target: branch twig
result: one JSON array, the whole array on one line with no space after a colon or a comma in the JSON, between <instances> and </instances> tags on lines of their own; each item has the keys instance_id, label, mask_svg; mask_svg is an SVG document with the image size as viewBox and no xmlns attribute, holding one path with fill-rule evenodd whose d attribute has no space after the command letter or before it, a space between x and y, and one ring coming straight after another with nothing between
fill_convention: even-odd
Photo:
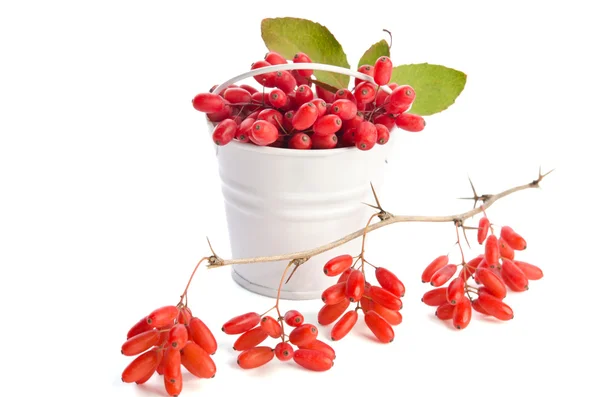
<instances>
[{"instance_id":1,"label":"branch twig","mask_svg":"<svg viewBox=\"0 0 600 397\"><path fill-rule=\"evenodd\" d=\"M475 201L483 201L482 205L464 213L444 216L426 216L394 215L387 213L385 214L389 215L379 222L360 229L348 235L324 245L308 250L281 255L248 258L230 259L225 260L215 255L209 258L209 263L206 268L212 269L237 264L246 264L266 262L301 260L303 263L312 257L347 243L366 234L391 224L403 222L433 222L438 223L449 222L460 223L482 212L499 200L511 194L524 190L534 188L539 188L540 181L554 170L541 174L541 168L538 177L533 181L529 183L511 188L493 195L487 195L477 196L475 193Z\"/></svg>"}]
</instances>

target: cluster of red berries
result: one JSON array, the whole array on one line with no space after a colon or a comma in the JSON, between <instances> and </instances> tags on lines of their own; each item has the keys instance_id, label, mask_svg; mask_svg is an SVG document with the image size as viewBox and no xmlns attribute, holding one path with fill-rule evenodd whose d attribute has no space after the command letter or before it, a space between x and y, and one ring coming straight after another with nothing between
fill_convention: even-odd
<instances>
[{"instance_id":1,"label":"cluster of red berries","mask_svg":"<svg viewBox=\"0 0 600 397\"><path fill-rule=\"evenodd\" d=\"M525 239L508 226L501 227L499 236L495 235L488 218L484 215L479 222L477 238L480 245L484 245L484 253L460 265L450 264L448 255L439 256L427 266L422 274L422 282L431 284L434 288L423 295L422 301L427 305L437 307L436 316L442 320L452 320L455 328L465 329L471 321L472 309L484 315L488 315L504 321L511 320L514 316L512 308L503 301L508 290L520 292L528 289L530 280L540 280L544 275L539 267L526 262L515 260L515 251L525 250L527 246ZM469 285L468 281L472 278L478 286ZM453 279L456 274L459 266L463 266L458 275Z\"/></svg>"},{"instance_id":2,"label":"cluster of red berries","mask_svg":"<svg viewBox=\"0 0 600 397\"><path fill-rule=\"evenodd\" d=\"M218 95L211 92L197 94L191 102L196 110L206 113L209 120L216 124L212 135L215 145L225 145L234 140L255 145L294 149L328 149L354 146L362 150L369 150L377 144L386 144L395 126L411 132L418 132L424 129L425 121L421 116L407 113L415 98L414 89L408 85L389 84L392 75L392 63L389 57L382 56L372 65L363 65L357 70L375 79L375 84L355 78L353 91L344 88L331 92L321 87L317 81L312 79L313 69L270 72L253 77L263 87L262 92L249 85L231 85ZM276 52L268 52L264 60L253 63L252 69L289 63L284 57ZM300 52L293 57L292 63L311 63L310 57ZM380 88L388 85L393 93L389 94ZM311 89L315 81L315 91ZM264 88L272 88L267 93Z\"/></svg>"},{"instance_id":3,"label":"cluster of red berries","mask_svg":"<svg viewBox=\"0 0 600 397\"><path fill-rule=\"evenodd\" d=\"M285 315L277 318L252 312L246 313L232 318L223 325L222 331L230 335L239 335L233 346L233 350L240 351L237 360L238 365L244 369L250 369L262 366L270 362L276 357L281 361L288 361L292 359L300 366L313 371L326 371L332 367L336 352L327 344L318 339L318 329L314 324L304 323L304 316L296 310L288 310ZM282 340L273 347L262 344L269 337ZM285 324L293 328L289 334L285 333Z\"/></svg>"},{"instance_id":4,"label":"cluster of red berries","mask_svg":"<svg viewBox=\"0 0 600 397\"><path fill-rule=\"evenodd\" d=\"M356 261L353 266L354 257L346 254L332 258L324 266L324 272L327 276L334 277L339 276L337 282L323 291L322 298L324 305L318 313L318 322L322 325L329 325L335 322L330 335L332 340L336 341L345 337L352 329L358 321L358 310L362 310L365 323L376 338L383 343L392 342L395 336L392 326L399 325L402 321L400 310L403 305L401 299L405 293L404 284L388 269L376 266L375 275L379 285L373 285L365 281L364 266L355 269ZM355 308L347 310L352 303L356 304Z\"/></svg>"},{"instance_id":5,"label":"cluster of red berries","mask_svg":"<svg viewBox=\"0 0 600 397\"><path fill-rule=\"evenodd\" d=\"M210 356L217 351L217 343L211 331L198 317L193 316L190 309L186 306L165 306L157 309L141 319L128 331L126 342L122 345L121 352L127 356L137 356L125 369L122 374L122 382L142 384L148 381L155 372L164 377L164 387L169 396L178 396L182 390L182 366L189 372L199 378L213 378L216 373L216 365Z\"/></svg>"}]
</instances>

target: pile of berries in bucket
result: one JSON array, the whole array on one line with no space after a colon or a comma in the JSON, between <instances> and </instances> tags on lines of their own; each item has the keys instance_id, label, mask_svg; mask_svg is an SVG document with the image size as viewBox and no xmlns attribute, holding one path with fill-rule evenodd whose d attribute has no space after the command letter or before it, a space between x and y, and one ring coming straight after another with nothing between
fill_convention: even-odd
<instances>
[{"instance_id":1,"label":"pile of berries in bucket","mask_svg":"<svg viewBox=\"0 0 600 397\"><path fill-rule=\"evenodd\" d=\"M372 77L374 83L355 78L353 90L344 88L334 91L312 78L313 69L269 72L255 76L255 80L262 86L260 90L250 85L230 85L218 95L211 92L197 94L192 101L193 107L207 116L215 125L212 136L215 144L222 146L234 141L262 146L303 150L355 147L361 150L370 150L377 144L383 145L387 143L395 127L412 132L422 131L426 123L421 116L408 113L416 95L414 89L408 85L389 84L392 73L392 63L389 57L381 55L373 65L363 65L357 71ZM264 59L251 65L253 69L289 63L287 59L272 50ZM310 57L300 52L293 57L292 63L311 63ZM390 88L391 94L383 90L382 85Z\"/></svg>"}]
</instances>

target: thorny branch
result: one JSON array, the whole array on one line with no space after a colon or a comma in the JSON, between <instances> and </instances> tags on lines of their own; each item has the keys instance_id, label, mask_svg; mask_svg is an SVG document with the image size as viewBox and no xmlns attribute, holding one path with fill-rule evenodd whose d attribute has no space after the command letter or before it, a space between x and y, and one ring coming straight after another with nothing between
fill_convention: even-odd
<instances>
[{"instance_id":1,"label":"thorny branch","mask_svg":"<svg viewBox=\"0 0 600 397\"><path fill-rule=\"evenodd\" d=\"M324 245L308 250L281 255L248 258L230 259L223 259L214 254L209 258L209 263L206 268L212 269L237 264L245 264L280 261L294 261L295 269L301 264L307 261L312 257L347 243L366 234L391 224L403 222L434 222L438 223L447 222L453 222L455 225L463 227L464 221L482 212L491 206L497 201L507 196L520 191L533 188L539 188L540 182L549 174L554 170L548 172L543 175L540 168L538 176L535 180L526 184L511 188L496 194L477 195L470 179L471 186L473 190L474 196L468 199L474 200L475 204L473 210L458 214L443 216L426 216L394 215L382 209L376 196L377 206L371 206L381 211L378 214L381 221L360 229L348 235ZM478 208L477 206L478 201L482 203Z\"/></svg>"}]
</instances>

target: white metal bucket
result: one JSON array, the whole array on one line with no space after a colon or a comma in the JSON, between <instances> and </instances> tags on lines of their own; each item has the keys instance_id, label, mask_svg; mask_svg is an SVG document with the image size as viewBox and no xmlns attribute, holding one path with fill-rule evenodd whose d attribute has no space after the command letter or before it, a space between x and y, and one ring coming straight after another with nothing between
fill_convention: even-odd
<instances>
[{"instance_id":1,"label":"white metal bucket","mask_svg":"<svg viewBox=\"0 0 600 397\"><path fill-rule=\"evenodd\" d=\"M315 248L362 228L374 210L362 202L374 203L370 183L377 189L382 183L387 154L392 146L395 134L392 133L387 145L377 145L369 151L361 151L356 148L341 148L326 150L298 150L264 147L233 141L224 146L215 146L220 174L232 254L233 259L284 254ZM341 254L357 255L360 251L361 239L355 239L347 244L314 257L299 267L291 279L282 289L281 299L317 299L325 289L338 279L325 276L322 269L328 259ZM232 265L233 279L246 289L265 296L275 297L283 271L288 261ZM357 72L322 64L289 64L260 68L236 77L217 87L213 92L217 94L229 85L244 78L274 70L308 68L343 72L368 81L372 78ZM209 122L209 132L212 133L213 125Z\"/></svg>"}]
</instances>

